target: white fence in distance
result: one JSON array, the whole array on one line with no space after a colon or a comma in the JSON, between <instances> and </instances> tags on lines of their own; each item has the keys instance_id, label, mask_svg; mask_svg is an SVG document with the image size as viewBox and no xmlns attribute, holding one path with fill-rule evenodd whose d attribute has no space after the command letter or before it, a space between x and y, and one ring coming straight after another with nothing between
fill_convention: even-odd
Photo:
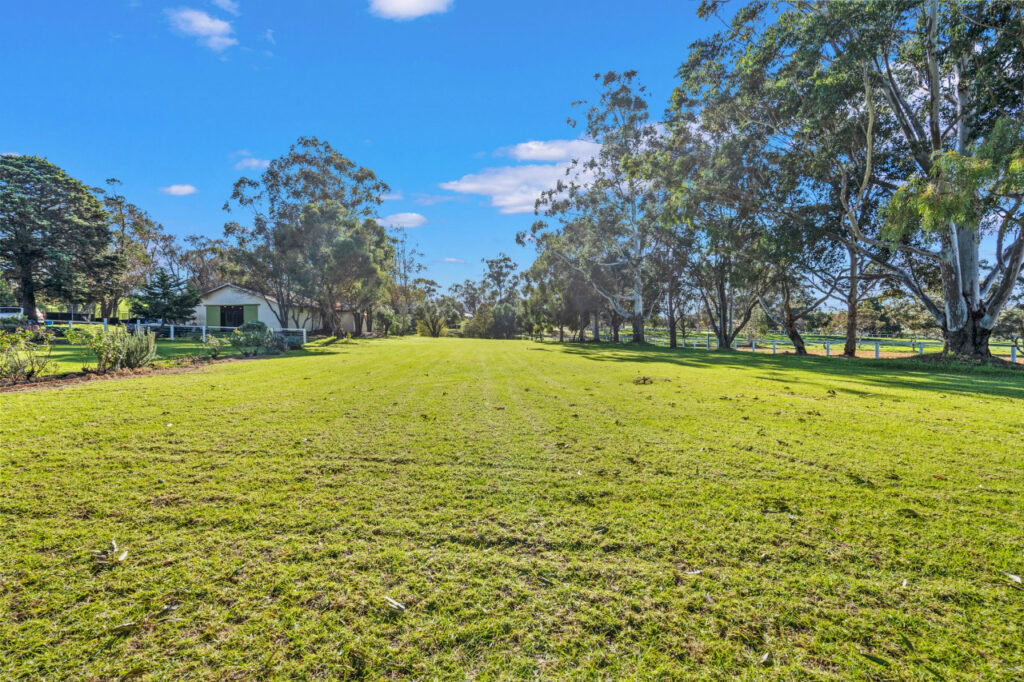
<instances>
[{"instance_id":1,"label":"white fence in distance","mask_svg":"<svg viewBox=\"0 0 1024 682\"><path fill-rule=\"evenodd\" d=\"M199 334L202 342L206 342L207 334L230 333L239 327L208 326L192 325L160 324L136 322L125 324L127 328L139 333L143 330L148 330L168 328L169 340L173 341L178 336L186 334ZM307 330L295 328L268 328L272 333L288 335L292 334L297 335L301 334L303 344L307 343ZM81 321L67 321L67 327L72 328L76 325L102 325L105 332L109 330L108 319L85 322ZM58 326L53 323L47 326Z\"/></svg>"},{"instance_id":2,"label":"white fence in distance","mask_svg":"<svg viewBox=\"0 0 1024 682\"><path fill-rule=\"evenodd\" d=\"M906 347L913 353L924 355L926 347L945 347L944 341L932 339L910 340L906 341L874 335L857 339L858 348L866 346L874 351L875 360L881 358L881 347ZM710 350L719 348L716 336L711 332L704 330L695 330L687 333L687 338L680 337L678 342L681 349ZM758 347L764 348L772 347L772 354L776 354L780 348L791 348L795 345L788 339L768 339L749 337L735 342L733 348L738 350L742 347L749 347L752 352L757 352ZM994 356L1008 356L1012 363L1017 363L1018 349L1015 343L990 343L990 350ZM805 345L809 347L821 344L825 351L825 356L830 358L832 345L838 345L841 354L846 339L836 338L821 340L806 340ZM654 333L648 335L648 341L657 346L668 346L668 330L653 328L645 331ZM611 336L610 332L606 335L602 327L602 341L610 340Z\"/></svg>"}]
</instances>

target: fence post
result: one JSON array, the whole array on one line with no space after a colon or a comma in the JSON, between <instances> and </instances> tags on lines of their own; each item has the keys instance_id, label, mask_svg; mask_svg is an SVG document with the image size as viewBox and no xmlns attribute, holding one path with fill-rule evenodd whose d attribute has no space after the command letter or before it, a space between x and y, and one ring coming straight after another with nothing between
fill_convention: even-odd
<instances>
[{"instance_id":1,"label":"fence post","mask_svg":"<svg viewBox=\"0 0 1024 682\"><path fill-rule=\"evenodd\" d=\"M777 342L774 340L773 339L772 345L773 351L773 355L776 354L776 346Z\"/></svg>"},{"instance_id":2,"label":"fence post","mask_svg":"<svg viewBox=\"0 0 1024 682\"><path fill-rule=\"evenodd\" d=\"M103 329L105 333L108 332L108 320L107 318L103 318Z\"/></svg>"},{"instance_id":3,"label":"fence post","mask_svg":"<svg viewBox=\"0 0 1024 682\"><path fill-rule=\"evenodd\" d=\"M880 344L876 340L875 345L875 359L879 359L880 355Z\"/></svg>"},{"instance_id":4,"label":"fence post","mask_svg":"<svg viewBox=\"0 0 1024 682\"><path fill-rule=\"evenodd\" d=\"M709 351L710 351L710 335L707 335L706 338L706 350Z\"/></svg>"},{"instance_id":5,"label":"fence post","mask_svg":"<svg viewBox=\"0 0 1024 682\"><path fill-rule=\"evenodd\" d=\"M69 329L73 328L73 321L74 320L70 319L68 321L68 327Z\"/></svg>"},{"instance_id":6,"label":"fence post","mask_svg":"<svg viewBox=\"0 0 1024 682\"><path fill-rule=\"evenodd\" d=\"M826 341L826 357L830 357L830 341Z\"/></svg>"},{"instance_id":7,"label":"fence post","mask_svg":"<svg viewBox=\"0 0 1024 682\"><path fill-rule=\"evenodd\" d=\"M1014 346L1011 346L1011 362L1015 364L1016 364L1017 360L1017 350L1016 345L1012 345Z\"/></svg>"},{"instance_id":8,"label":"fence post","mask_svg":"<svg viewBox=\"0 0 1024 682\"><path fill-rule=\"evenodd\" d=\"M752 339L752 353L756 353L756 339Z\"/></svg>"},{"instance_id":9,"label":"fence post","mask_svg":"<svg viewBox=\"0 0 1024 682\"><path fill-rule=\"evenodd\" d=\"M307 341L307 330L303 327L302 332L303 344L305 345Z\"/></svg>"},{"instance_id":10,"label":"fence post","mask_svg":"<svg viewBox=\"0 0 1024 682\"><path fill-rule=\"evenodd\" d=\"M919 345L919 355L923 355L924 353L924 344L922 341Z\"/></svg>"},{"instance_id":11,"label":"fence post","mask_svg":"<svg viewBox=\"0 0 1024 682\"><path fill-rule=\"evenodd\" d=\"M207 327L203 325L202 330L202 342L205 343L206 341L207 331Z\"/></svg>"},{"instance_id":12,"label":"fence post","mask_svg":"<svg viewBox=\"0 0 1024 682\"><path fill-rule=\"evenodd\" d=\"M170 339L172 342L175 338L175 327L172 323L172 325L170 325Z\"/></svg>"}]
</instances>

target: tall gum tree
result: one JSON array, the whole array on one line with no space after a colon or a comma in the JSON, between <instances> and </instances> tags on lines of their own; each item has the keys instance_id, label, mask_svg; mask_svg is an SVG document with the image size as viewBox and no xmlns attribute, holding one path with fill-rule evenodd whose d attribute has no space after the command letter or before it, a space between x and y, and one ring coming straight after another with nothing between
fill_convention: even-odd
<instances>
[{"instance_id":1,"label":"tall gum tree","mask_svg":"<svg viewBox=\"0 0 1024 682\"><path fill-rule=\"evenodd\" d=\"M662 199L658 188L643 177L644 156L660 143L659 131L649 117L646 88L636 85L636 72L630 71L620 74L612 72L596 76L604 88L599 101L586 110L586 136L602 145L597 155L589 159L575 160L567 172L567 180L541 196L536 205L537 213L545 216L531 227L531 237L539 242L539 249L554 235L568 237L557 242L572 245L572 254L550 244L550 250L581 275L607 303L612 311L631 322L634 342L644 343L644 321L655 303L644 293L651 288L653 274L652 255Z\"/></svg>"},{"instance_id":2,"label":"tall gum tree","mask_svg":"<svg viewBox=\"0 0 1024 682\"><path fill-rule=\"evenodd\" d=\"M725 77L735 76L789 103L796 139L812 146L842 122L855 119L863 132L858 166L845 168L842 208L848 215L842 241L859 257L868 259L922 303L943 330L950 351L961 356L989 357L989 339L1012 292L1024 259L1024 19L1020 2L957 2L941 0L887 0L868 3L814 1L796 2L755 2L738 11L726 34L744 45L743 59L718 65ZM864 228L857 206L873 186L889 192L871 232ZM940 283L937 295L925 286L920 272L929 268L937 270ZM883 166L877 162L881 153L900 155L906 163ZM704 1L701 12L713 14L725 3ZM993 252L990 259L981 258L984 240ZM713 56L710 41L699 47L708 56ZM833 181L819 176L811 181Z\"/></svg>"},{"instance_id":3,"label":"tall gum tree","mask_svg":"<svg viewBox=\"0 0 1024 682\"><path fill-rule=\"evenodd\" d=\"M275 300L273 309L282 327L293 327L302 302L301 290L312 274L305 269L310 263L304 252L309 246L301 240L306 233L299 227L302 214L307 206L333 202L356 218L372 217L389 187L369 169L360 166L337 151L328 143L313 137L301 137L286 154L272 161L258 179L244 177L235 182L230 199L223 205L226 211L245 209L251 213L251 222L245 226L235 220L225 225L225 235L233 240L232 258L244 269L246 285Z\"/></svg>"}]
</instances>

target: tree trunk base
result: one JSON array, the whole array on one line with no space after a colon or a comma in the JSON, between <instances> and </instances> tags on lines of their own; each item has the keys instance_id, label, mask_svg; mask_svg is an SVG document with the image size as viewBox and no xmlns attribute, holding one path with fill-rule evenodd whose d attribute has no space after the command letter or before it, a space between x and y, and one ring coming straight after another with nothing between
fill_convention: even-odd
<instances>
[{"instance_id":1,"label":"tree trunk base","mask_svg":"<svg viewBox=\"0 0 1024 682\"><path fill-rule=\"evenodd\" d=\"M955 356L973 359L988 359L992 357L989 347L989 341L993 330L981 328L974 320L962 329L949 332L947 338L948 352Z\"/></svg>"}]
</instances>

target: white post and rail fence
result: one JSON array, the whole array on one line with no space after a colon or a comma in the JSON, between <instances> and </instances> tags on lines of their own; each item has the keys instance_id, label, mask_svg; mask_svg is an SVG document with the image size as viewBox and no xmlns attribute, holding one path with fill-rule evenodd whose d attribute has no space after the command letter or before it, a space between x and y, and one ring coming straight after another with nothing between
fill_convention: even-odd
<instances>
[{"instance_id":1,"label":"white post and rail fence","mask_svg":"<svg viewBox=\"0 0 1024 682\"><path fill-rule=\"evenodd\" d=\"M224 334L233 332L237 327L190 325L147 323L137 321L124 326L138 334L144 331L159 330L166 329L170 341L177 340L179 336L195 335L205 344L208 334ZM303 345L308 342L308 330L297 328L268 328L273 334L294 335L301 335ZM76 325L102 325L104 332L109 331L110 324L108 318L96 321L67 321L67 328L71 329ZM58 326L55 322L47 326Z\"/></svg>"}]
</instances>

